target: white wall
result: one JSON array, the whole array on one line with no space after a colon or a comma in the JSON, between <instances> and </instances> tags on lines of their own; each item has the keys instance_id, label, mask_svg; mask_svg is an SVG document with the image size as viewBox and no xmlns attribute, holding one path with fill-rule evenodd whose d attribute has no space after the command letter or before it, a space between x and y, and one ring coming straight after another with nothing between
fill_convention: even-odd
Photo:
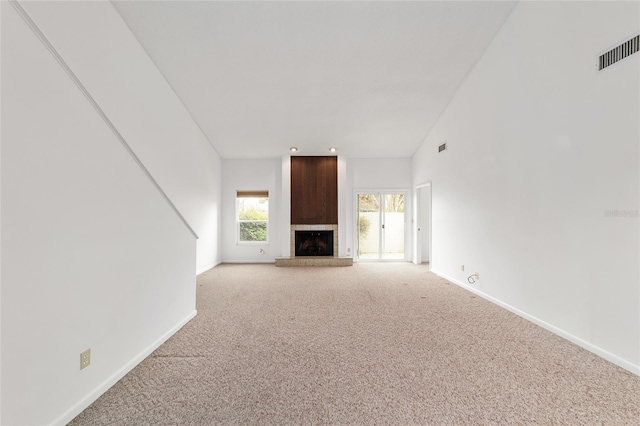
<instances>
[{"instance_id":1,"label":"white wall","mask_svg":"<svg viewBox=\"0 0 640 426\"><path fill-rule=\"evenodd\" d=\"M291 219L291 157L286 155L281 158L280 193L280 205L279 220L280 228L278 233L280 236L281 257L290 257L291 255L290 233Z\"/></svg>"},{"instance_id":2,"label":"white wall","mask_svg":"<svg viewBox=\"0 0 640 426\"><path fill-rule=\"evenodd\" d=\"M355 189L410 189L411 185L411 159L366 159L350 158L348 161L348 167L353 178L352 187Z\"/></svg>"},{"instance_id":3,"label":"white wall","mask_svg":"<svg viewBox=\"0 0 640 426\"><path fill-rule=\"evenodd\" d=\"M223 175L222 204L222 220L223 262L275 262L275 258L281 256L281 248L280 215L282 210L281 205L281 172L282 162L281 158L261 160L232 160L226 159L222 161ZM265 244L237 244L236 207L236 190L269 190L269 241ZM261 249L265 253L260 253Z\"/></svg>"},{"instance_id":4,"label":"white wall","mask_svg":"<svg viewBox=\"0 0 640 426\"><path fill-rule=\"evenodd\" d=\"M637 211L639 205L639 53L601 72L596 72L597 55L638 33L639 2L521 2L454 98L413 159L413 185L432 181L432 270L465 285L467 275L478 270L480 277L473 289L626 368L640 374L639 217L606 217L605 210L625 209ZM437 155L437 146L447 140L448 151ZM466 264L466 272L460 272L460 264Z\"/></svg>"},{"instance_id":5,"label":"white wall","mask_svg":"<svg viewBox=\"0 0 640 426\"><path fill-rule=\"evenodd\" d=\"M1 224L1 356L1 424L62 424L70 420L178 329L195 314L196 240L174 210L32 31L9 4L2 2L2 43ZM109 3L59 3L51 4L24 2L24 6L114 123L165 188L166 192L207 244L198 246L198 251L207 253L203 262L215 263L220 256L216 234L220 196L219 161L168 86L139 55L143 55ZM207 226L190 217L189 210L202 208L214 217ZM79 353L91 347L92 366L79 371ZM191 183L198 188L182 199L174 196L179 186ZM181 169L189 177L171 189L170 179ZM188 160L177 151L176 144L201 158ZM154 145L159 152L156 157L144 149ZM152 163L164 161L164 169ZM202 230L211 226L210 236Z\"/></svg>"},{"instance_id":6,"label":"white wall","mask_svg":"<svg viewBox=\"0 0 640 426\"><path fill-rule=\"evenodd\" d=\"M343 257L352 257L352 252L349 245L349 251L347 251L348 242L352 239L353 230L347 226L348 222L348 199L352 197L347 185L348 180L347 173L347 159L343 156L338 156L337 159L338 197L338 256Z\"/></svg>"},{"instance_id":7,"label":"white wall","mask_svg":"<svg viewBox=\"0 0 640 426\"><path fill-rule=\"evenodd\" d=\"M2 55L3 31L2 32L3 13L4 7L0 3L0 310L2 305L2 243L2 196L1 194L2 182L2 116L3 118L1 97L2 89L2 60L3 62ZM2 381L1 383L2 371L2 316L0 311L0 425L2 421Z\"/></svg>"},{"instance_id":8,"label":"white wall","mask_svg":"<svg viewBox=\"0 0 640 426\"><path fill-rule=\"evenodd\" d=\"M23 6L89 91L166 194L198 236L196 272L200 273L221 262L220 234L221 160L189 113L110 3L106 1L82 2L64 2L25 2Z\"/></svg>"}]
</instances>

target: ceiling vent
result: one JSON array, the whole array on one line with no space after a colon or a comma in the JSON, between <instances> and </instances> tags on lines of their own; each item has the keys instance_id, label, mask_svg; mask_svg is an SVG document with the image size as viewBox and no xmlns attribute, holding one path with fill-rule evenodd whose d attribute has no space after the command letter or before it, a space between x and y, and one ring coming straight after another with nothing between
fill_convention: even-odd
<instances>
[{"instance_id":1,"label":"ceiling vent","mask_svg":"<svg viewBox=\"0 0 640 426\"><path fill-rule=\"evenodd\" d=\"M627 57L634 53L638 52L640 45L640 35L636 35L636 36L614 48L600 55L599 60L599 70L602 70Z\"/></svg>"},{"instance_id":2,"label":"ceiling vent","mask_svg":"<svg viewBox=\"0 0 640 426\"><path fill-rule=\"evenodd\" d=\"M438 153L440 153L446 150L447 149L446 144L446 142L444 143L440 145L439 145L438 149Z\"/></svg>"}]
</instances>

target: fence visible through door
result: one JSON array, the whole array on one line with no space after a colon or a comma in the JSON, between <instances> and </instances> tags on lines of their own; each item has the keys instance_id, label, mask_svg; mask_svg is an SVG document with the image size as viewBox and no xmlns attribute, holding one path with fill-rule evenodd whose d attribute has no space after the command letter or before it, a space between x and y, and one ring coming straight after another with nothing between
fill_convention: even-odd
<instances>
[{"instance_id":1,"label":"fence visible through door","mask_svg":"<svg viewBox=\"0 0 640 426\"><path fill-rule=\"evenodd\" d=\"M358 215L358 225L357 229L358 235L358 258L362 260L405 260L405 193L387 193L371 192L371 193L357 193Z\"/></svg>"}]
</instances>

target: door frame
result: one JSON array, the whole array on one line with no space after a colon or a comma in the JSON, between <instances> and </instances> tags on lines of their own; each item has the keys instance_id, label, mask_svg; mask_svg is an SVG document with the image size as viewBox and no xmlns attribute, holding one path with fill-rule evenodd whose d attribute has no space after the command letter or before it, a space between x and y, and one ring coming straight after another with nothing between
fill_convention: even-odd
<instances>
[{"instance_id":1,"label":"door frame","mask_svg":"<svg viewBox=\"0 0 640 426\"><path fill-rule=\"evenodd\" d=\"M374 188L372 189L354 189L354 207L353 211L354 227L354 245L355 249L353 255L354 261L361 261L359 254L359 203L358 196L361 194L377 194L381 195L388 194L404 194L405 209L404 214L404 257L402 260L394 259L364 259L363 262L387 262L410 261L411 247L411 233L409 230L408 221L410 217L408 214L412 211L411 189L382 189ZM381 258L382 253L379 254Z\"/></svg>"},{"instance_id":2,"label":"door frame","mask_svg":"<svg viewBox=\"0 0 640 426\"><path fill-rule=\"evenodd\" d=\"M414 244L413 257L413 263L418 264L422 264L422 238L421 229L425 229L428 230L428 239L429 261L430 266L433 262L432 239L432 210L433 190L431 181L417 185L416 185L414 193L414 219L413 240ZM426 195L428 198L428 211L426 212L422 210L422 201ZM428 223L425 223L425 213L428 213Z\"/></svg>"}]
</instances>

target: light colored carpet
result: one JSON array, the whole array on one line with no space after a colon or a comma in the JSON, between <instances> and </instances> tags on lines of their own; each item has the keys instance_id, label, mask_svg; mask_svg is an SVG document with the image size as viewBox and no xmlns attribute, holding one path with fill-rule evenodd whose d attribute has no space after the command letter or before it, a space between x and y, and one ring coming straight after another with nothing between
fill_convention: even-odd
<instances>
[{"instance_id":1,"label":"light colored carpet","mask_svg":"<svg viewBox=\"0 0 640 426\"><path fill-rule=\"evenodd\" d=\"M320 424L457 425L536 424L545 425L640 424L640 378L427 271L427 267L404 263L360 264L343 268L278 268L272 265L221 265L198 277L197 302L198 316L75 419L71 425L207 425L211 424L312 425Z\"/></svg>"}]
</instances>

